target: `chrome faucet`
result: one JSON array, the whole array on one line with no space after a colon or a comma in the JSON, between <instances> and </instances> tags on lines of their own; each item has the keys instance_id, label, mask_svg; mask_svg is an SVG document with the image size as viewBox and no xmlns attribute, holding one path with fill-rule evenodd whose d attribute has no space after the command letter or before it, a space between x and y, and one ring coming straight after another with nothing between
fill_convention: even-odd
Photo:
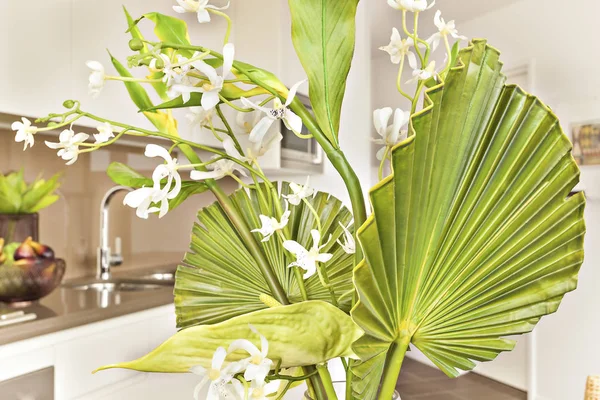
<instances>
[{"instance_id":1,"label":"chrome faucet","mask_svg":"<svg viewBox=\"0 0 600 400\"><path fill-rule=\"evenodd\" d=\"M120 266L123 262L121 243L121 239L117 237L115 240L115 252L113 253L109 243L109 210L110 202L117 193L124 191L130 192L133 189L123 186L116 186L107 191L101 203L100 212L100 246L98 247L97 258L97 274L98 279L107 280L111 278L110 268L113 266Z\"/></svg>"}]
</instances>

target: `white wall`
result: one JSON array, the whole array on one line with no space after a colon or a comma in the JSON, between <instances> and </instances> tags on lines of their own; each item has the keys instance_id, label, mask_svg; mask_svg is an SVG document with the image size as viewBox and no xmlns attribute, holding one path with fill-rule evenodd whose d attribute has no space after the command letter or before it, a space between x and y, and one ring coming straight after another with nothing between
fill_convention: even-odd
<instances>
[{"instance_id":1,"label":"white wall","mask_svg":"<svg viewBox=\"0 0 600 400\"><path fill-rule=\"evenodd\" d=\"M600 3L594 0L584 0L568 5L558 0L525 0L459 25L460 32L470 37L483 37L489 39L490 44L500 49L507 68L517 67L527 62L534 61L535 94L555 110L561 120L563 128L568 131L571 123L600 119L600 99L597 92L600 87L600 76L596 73L600 59L600 46L597 41L597 16L600 12ZM582 398L586 375L600 373L600 320L593 310L600 302L600 293L597 289L600 273L595 267L600 259L600 251L594 245L600 238L600 205L599 201L600 176L598 167L582 167L582 181L588 196L586 219L588 230L586 241L586 260L581 270L579 289L566 296L557 314L544 318L536 330L535 384L531 391L540 400L568 400Z\"/></svg>"}]
</instances>

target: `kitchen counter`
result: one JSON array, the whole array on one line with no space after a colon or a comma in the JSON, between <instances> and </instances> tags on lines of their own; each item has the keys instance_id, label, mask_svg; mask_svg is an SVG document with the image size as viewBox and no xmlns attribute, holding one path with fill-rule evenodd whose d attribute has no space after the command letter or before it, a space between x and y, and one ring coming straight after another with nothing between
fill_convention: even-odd
<instances>
[{"instance_id":1,"label":"kitchen counter","mask_svg":"<svg viewBox=\"0 0 600 400\"><path fill-rule=\"evenodd\" d=\"M23 308L10 310L22 310L26 313L34 313L38 316L36 320L0 327L0 346L11 343L35 337L89 324L166 305L173 302L173 286L163 282L160 289L141 291L123 291L113 292L89 290L76 290L61 286L39 302ZM114 271L113 278L135 278L155 272L173 272L176 268L176 264L157 268L137 269L133 271ZM86 281L85 277L71 281L67 281L62 285ZM0 306L0 311L8 307Z\"/></svg>"}]
</instances>

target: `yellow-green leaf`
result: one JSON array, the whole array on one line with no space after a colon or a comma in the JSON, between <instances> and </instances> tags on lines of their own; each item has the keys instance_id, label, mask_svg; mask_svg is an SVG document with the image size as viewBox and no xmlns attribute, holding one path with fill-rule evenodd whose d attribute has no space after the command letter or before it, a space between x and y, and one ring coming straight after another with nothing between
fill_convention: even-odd
<instances>
[{"instance_id":1,"label":"yellow-green leaf","mask_svg":"<svg viewBox=\"0 0 600 400\"><path fill-rule=\"evenodd\" d=\"M180 45L190 45L190 41L186 22L180 19L162 14L157 12L144 14L144 18L148 19L154 22L155 25L154 32L160 41ZM184 56L189 58L192 54L192 51L186 50L179 50L178 52Z\"/></svg>"},{"instance_id":2,"label":"yellow-green leaf","mask_svg":"<svg viewBox=\"0 0 600 400\"><path fill-rule=\"evenodd\" d=\"M121 368L147 372L187 373L194 366L200 365L206 368L210 367L213 354L218 347L228 348L233 341L239 339L248 339L260 348L259 336L251 332L250 325L256 328L269 342L268 358L281 362L282 368L319 364L338 357L355 357L350 345L363 333L348 315L330 304L319 301L310 301L297 304L267 309L237 317L218 324L192 327L182 330L147 355L137 360L106 366L98 369ZM237 361L248 356L241 351L228 355L227 362Z\"/></svg>"},{"instance_id":3,"label":"yellow-green leaf","mask_svg":"<svg viewBox=\"0 0 600 400\"><path fill-rule=\"evenodd\" d=\"M530 332L542 316L555 312L564 294L575 289L583 254L585 200L582 194L568 197L579 178L579 170L571 154L571 144L562 131L555 115L538 99L513 85L506 86L498 51L477 39L459 54L458 61L442 83L427 90L424 110L412 118L413 135L393 150L393 174L370 191L373 214L357 233L366 259L355 268L354 278L360 301L352 312L353 319L367 334L353 346L363 362L352 370L356 376L352 387L358 399L376 399L382 375L385 389L393 389L406 347L412 343L449 376L457 376L460 370L471 370L477 361L487 361L514 347L514 342L503 337Z\"/></svg>"}]
</instances>

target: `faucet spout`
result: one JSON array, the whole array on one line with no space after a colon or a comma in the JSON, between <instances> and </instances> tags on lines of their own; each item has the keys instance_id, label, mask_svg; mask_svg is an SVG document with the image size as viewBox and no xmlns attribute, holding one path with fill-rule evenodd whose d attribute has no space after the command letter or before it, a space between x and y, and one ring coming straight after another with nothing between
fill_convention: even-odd
<instances>
[{"instance_id":1,"label":"faucet spout","mask_svg":"<svg viewBox=\"0 0 600 400\"><path fill-rule=\"evenodd\" d=\"M99 279L108 280L111 276L110 267L121 265L123 261L121 250L120 239L117 238L116 253L112 252L109 242L109 208L111 201L115 195L121 192L129 192L133 190L125 186L117 186L112 188L107 192L102 200L100 208L100 242L97 255L97 275Z\"/></svg>"}]
</instances>

